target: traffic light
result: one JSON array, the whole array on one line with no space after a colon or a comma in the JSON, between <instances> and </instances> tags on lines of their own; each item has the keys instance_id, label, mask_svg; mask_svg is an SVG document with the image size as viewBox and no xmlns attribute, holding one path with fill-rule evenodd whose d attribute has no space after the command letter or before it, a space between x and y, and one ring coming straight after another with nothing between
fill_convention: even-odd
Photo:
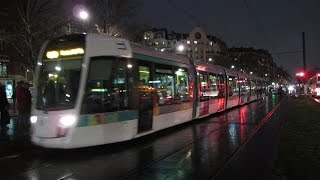
<instances>
[{"instance_id":1,"label":"traffic light","mask_svg":"<svg viewBox=\"0 0 320 180\"><path fill-rule=\"evenodd\" d=\"M305 75L305 73L304 72L300 72L295 75L299 77L304 77Z\"/></svg>"}]
</instances>

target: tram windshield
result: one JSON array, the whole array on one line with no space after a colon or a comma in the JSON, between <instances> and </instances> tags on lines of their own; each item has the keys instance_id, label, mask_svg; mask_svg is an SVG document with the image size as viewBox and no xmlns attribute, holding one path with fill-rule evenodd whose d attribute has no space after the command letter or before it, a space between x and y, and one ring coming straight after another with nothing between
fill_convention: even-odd
<instances>
[{"instance_id":1,"label":"tram windshield","mask_svg":"<svg viewBox=\"0 0 320 180\"><path fill-rule=\"evenodd\" d=\"M42 64L39 75L38 88L37 109L44 110L44 109L49 111L69 109L74 107L76 98L79 87L79 83L81 66L81 59L68 59L70 60L52 61L46 61L42 62Z\"/></svg>"},{"instance_id":2,"label":"tram windshield","mask_svg":"<svg viewBox=\"0 0 320 180\"><path fill-rule=\"evenodd\" d=\"M84 51L83 48L84 37L69 36L66 38L58 38L49 42L47 47L43 56L43 60L37 64L40 66L38 77L36 108L40 110L53 111L71 109L75 107L76 100L78 92L80 80L81 69Z\"/></svg>"}]
</instances>

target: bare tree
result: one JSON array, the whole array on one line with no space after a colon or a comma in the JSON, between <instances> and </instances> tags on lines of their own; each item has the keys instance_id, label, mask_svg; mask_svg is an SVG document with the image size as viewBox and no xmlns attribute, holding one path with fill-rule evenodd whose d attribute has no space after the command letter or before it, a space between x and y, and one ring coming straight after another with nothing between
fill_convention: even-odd
<instances>
[{"instance_id":1,"label":"bare tree","mask_svg":"<svg viewBox=\"0 0 320 180\"><path fill-rule=\"evenodd\" d=\"M13 47L17 53L14 59L21 62L25 67L31 70L34 70L36 62L37 55L42 44L46 39L50 38L59 34L64 33L63 28L66 22L61 18L55 15L54 11L57 9L57 5L55 2L48 0L16 0L14 6L12 14L16 15L14 19L12 19L13 28L8 37L9 38L7 42Z\"/></svg>"},{"instance_id":2,"label":"bare tree","mask_svg":"<svg viewBox=\"0 0 320 180\"><path fill-rule=\"evenodd\" d=\"M136 13L142 2L141 0L91 0L90 3L94 13L98 20L98 23L96 24L97 32L115 36L123 36L123 31L128 23L127 24L127 19L134 16Z\"/></svg>"}]
</instances>

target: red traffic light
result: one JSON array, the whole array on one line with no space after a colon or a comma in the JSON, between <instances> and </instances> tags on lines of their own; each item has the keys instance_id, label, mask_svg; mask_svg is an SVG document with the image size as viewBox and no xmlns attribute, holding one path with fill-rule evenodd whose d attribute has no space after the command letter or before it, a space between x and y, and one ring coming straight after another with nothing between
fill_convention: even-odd
<instances>
[{"instance_id":1,"label":"red traffic light","mask_svg":"<svg viewBox=\"0 0 320 180\"><path fill-rule=\"evenodd\" d=\"M299 77L304 77L305 75L305 73L304 72L300 72L295 75Z\"/></svg>"}]
</instances>

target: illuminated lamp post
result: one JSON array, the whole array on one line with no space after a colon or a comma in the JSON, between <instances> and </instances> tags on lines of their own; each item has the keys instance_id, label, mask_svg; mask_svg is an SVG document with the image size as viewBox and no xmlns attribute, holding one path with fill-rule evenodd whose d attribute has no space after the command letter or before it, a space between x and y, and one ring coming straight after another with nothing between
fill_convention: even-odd
<instances>
[{"instance_id":1,"label":"illuminated lamp post","mask_svg":"<svg viewBox=\"0 0 320 180\"><path fill-rule=\"evenodd\" d=\"M87 20L89 16L88 12L84 10L81 10L79 13L79 18L83 20Z\"/></svg>"},{"instance_id":2,"label":"illuminated lamp post","mask_svg":"<svg viewBox=\"0 0 320 180\"><path fill-rule=\"evenodd\" d=\"M183 54L185 49L185 46L181 44L177 46L177 50L178 54Z\"/></svg>"},{"instance_id":3,"label":"illuminated lamp post","mask_svg":"<svg viewBox=\"0 0 320 180\"><path fill-rule=\"evenodd\" d=\"M87 11L85 10L81 10L78 15L79 18L83 21L82 24L82 30L85 31L84 24L84 23L89 17L89 15Z\"/></svg>"}]
</instances>

